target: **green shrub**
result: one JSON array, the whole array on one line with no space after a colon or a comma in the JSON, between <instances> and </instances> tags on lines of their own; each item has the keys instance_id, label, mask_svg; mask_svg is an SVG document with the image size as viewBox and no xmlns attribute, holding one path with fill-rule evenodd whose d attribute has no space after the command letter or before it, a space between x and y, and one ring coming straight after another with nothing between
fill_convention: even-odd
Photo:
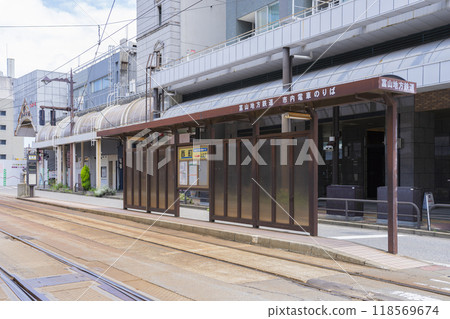
<instances>
[{"instance_id":1,"label":"green shrub","mask_svg":"<svg viewBox=\"0 0 450 319\"><path fill-rule=\"evenodd\" d=\"M85 191L86 191L90 190L91 186L90 179L90 171L88 166L86 165L84 165L81 171L81 176L82 186Z\"/></svg>"},{"instance_id":2,"label":"green shrub","mask_svg":"<svg viewBox=\"0 0 450 319\"><path fill-rule=\"evenodd\" d=\"M106 186L105 186L94 190L94 196L98 197L102 197L106 195L114 195L116 194L116 190L110 188Z\"/></svg>"}]
</instances>

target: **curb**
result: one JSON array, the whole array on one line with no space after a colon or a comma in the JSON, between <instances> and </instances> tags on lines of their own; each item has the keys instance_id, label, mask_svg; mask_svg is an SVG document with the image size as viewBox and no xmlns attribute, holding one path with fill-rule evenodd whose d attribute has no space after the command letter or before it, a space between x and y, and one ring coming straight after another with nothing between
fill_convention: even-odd
<instances>
[{"instance_id":1,"label":"curb","mask_svg":"<svg viewBox=\"0 0 450 319\"><path fill-rule=\"evenodd\" d=\"M162 220L158 220L154 216L148 214L144 217L100 210L66 205L59 203L48 203L27 198L20 198L21 200L49 205L62 208L70 209L82 212L121 219L135 222L147 225L152 225L163 228L188 232L196 234L209 236L221 239L247 244L255 245L267 248L281 249L287 251L304 255L350 263L358 265L376 268L386 269L386 267L380 264L332 249L324 247L319 247L315 245L296 242L274 238L267 236L255 235L225 230L215 229L202 226L185 224L181 222L177 222Z\"/></svg>"},{"instance_id":2,"label":"curb","mask_svg":"<svg viewBox=\"0 0 450 319\"><path fill-rule=\"evenodd\" d=\"M387 226L383 225L367 224L360 223L347 221L333 220L323 219L319 219L318 222L323 224L336 225L365 229L380 230L387 231ZM411 234L413 235L424 236L443 238L447 238L450 239L450 233L437 231L430 231L426 230L398 227L398 233Z\"/></svg>"}]
</instances>

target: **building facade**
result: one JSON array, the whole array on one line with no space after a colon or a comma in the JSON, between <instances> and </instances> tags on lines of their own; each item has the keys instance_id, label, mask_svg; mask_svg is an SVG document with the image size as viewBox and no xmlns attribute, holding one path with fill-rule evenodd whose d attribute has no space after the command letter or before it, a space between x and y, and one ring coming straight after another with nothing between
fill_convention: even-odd
<instances>
[{"instance_id":1,"label":"building facade","mask_svg":"<svg viewBox=\"0 0 450 319\"><path fill-rule=\"evenodd\" d=\"M153 1L137 0L137 40L138 44L137 61L138 66L137 75L138 90L141 92L145 91L146 75L146 66L157 65L156 56L150 63L150 58L155 49L161 53L159 64L164 64L177 59L203 50L214 44L222 42L226 39L225 29L226 25L226 6L224 1L212 0L206 0L197 4L198 1L192 0L181 1L179 0ZM155 83L152 88L158 87Z\"/></svg>"},{"instance_id":2,"label":"building facade","mask_svg":"<svg viewBox=\"0 0 450 319\"><path fill-rule=\"evenodd\" d=\"M15 123L14 118L13 89L12 78L0 75L0 160L7 160L24 159L24 151L23 138L14 136Z\"/></svg>"},{"instance_id":3,"label":"building facade","mask_svg":"<svg viewBox=\"0 0 450 319\"><path fill-rule=\"evenodd\" d=\"M22 181L22 175L25 161L24 160L24 142L23 137L18 137L14 136L14 115L13 92L12 77L4 76L0 73L0 186L7 186L16 185Z\"/></svg>"},{"instance_id":4,"label":"building facade","mask_svg":"<svg viewBox=\"0 0 450 319\"><path fill-rule=\"evenodd\" d=\"M28 105L32 119L32 123L35 133L29 137L34 137L35 135L42 127L39 123L39 111L41 106L68 107L68 87L67 83L54 81L47 84L41 81L46 77L51 79L58 78L67 78L68 74L58 72L54 72L42 70L36 70L13 80L14 100L14 112L15 130L17 126L20 112L25 101L27 105ZM46 108L45 113L46 122L50 120L50 110ZM56 111L56 116L61 117L68 114L67 112L61 111Z\"/></svg>"},{"instance_id":5,"label":"building facade","mask_svg":"<svg viewBox=\"0 0 450 319\"><path fill-rule=\"evenodd\" d=\"M118 47L110 47L108 52L103 54L94 60L82 65L74 70L74 104L77 110L83 111L104 105L110 105L116 103L118 100L126 98L136 93L136 74L137 70L136 57L136 44L127 40L123 39Z\"/></svg>"}]
</instances>

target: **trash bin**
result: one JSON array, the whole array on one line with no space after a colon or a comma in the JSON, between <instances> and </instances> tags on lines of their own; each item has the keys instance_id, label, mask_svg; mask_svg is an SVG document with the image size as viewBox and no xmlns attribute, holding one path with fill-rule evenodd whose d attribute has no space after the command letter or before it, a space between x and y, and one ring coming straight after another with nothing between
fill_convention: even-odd
<instances>
[{"instance_id":1,"label":"trash bin","mask_svg":"<svg viewBox=\"0 0 450 319\"><path fill-rule=\"evenodd\" d=\"M397 187L398 197L398 201L407 202L411 202L415 204L419 207L419 216L417 216L417 212L413 206L408 204L398 204L398 222L406 226L415 226L422 221L422 211L421 211L423 200L423 189L411 187ZM382 223L387 223L387 204L383 203L377 203L377 222ZM387 186L377 187L377 200L387 200Z\"/></svg>"},{"instance_id":2,"label":"trash bin","mask_svg":"<svg viewBox=\"0 0 450 319\"><path fill-rule=\"evenodd\" d=\"M339 198L358 199L362 199L363 195L362 187L358 185L328 185L327 188L327 198ZM327 200L327 215L341 216L345 216L345 201L339 201ZM363 217L363 203L358 202L348 201L348 217ZM334 209L340 209L338 210L332 210Z\"/></svg>"}]
</instances>

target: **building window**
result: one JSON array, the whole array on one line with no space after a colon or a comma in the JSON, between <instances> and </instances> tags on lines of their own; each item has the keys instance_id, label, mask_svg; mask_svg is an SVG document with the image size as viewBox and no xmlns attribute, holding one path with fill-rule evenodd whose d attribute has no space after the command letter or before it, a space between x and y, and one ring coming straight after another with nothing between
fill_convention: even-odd
<instances>
[{"instance_id":1,"label":"building window","mask_svg":"<svg viewBox=\"0 0 450 319\"><path fill-rule=\"evenodd\" d=\"M279 14L279 3L278 1L268 6L266 6L256 11L255 22L255 28L257 29L257 33L264 32L270 30L279 26L279 23L273 23L280 19Z\"/></svg>"},{"instance_id":2,"label":"building window","mask_svg":"<svg viewBox=\"0 0 450 319\"><path fill-rule=\"evenodd\" d=\"M0 154L0 160L6 160L6 154Z\"/></svg>"},{"instance_id":3,"label":"building window","mask_svg":"<svg viewBox=\"0 0 450 319\"><path fill-rule=\"evenodd\" d=\"M0 116L6 116L6 111L0 111Z\"/></svg>"},{"instance_id":4,"label":"building window","mask_svg":"<svg viewBox=\"0 0 450 319\"><path fill-rule=\"evenodd\" d=\"M6 130L6 125L0 125L0 130L4 130L2 131Z\"/></svg>"},{"instance_id":5,"label":"building window","mask_svg":"<svg viewBox=\"0 0 450 319\"><path fill-rule=\"evenodd\" d=\"M158 5L158 22L160 26L162 23L162 5Z\"/></svg>"},{"instance_id":6,"label":"building window","mask_svg":"<svg viewBox=\"0 0 450 319\"><path fill-rule=\"evenodd\" d=\"M0 140L0 145L6 145L6 140Z\"/></svg>"},{"instance_id":7,"label":"building window","mask_svg":"<svg viewBox=\"0 0 450 319\"><path fill-rule=\"evenodd\" d=\"M94 93L110 87L110 82L109 75L91 82L91 93Z\"/></svg>"}]
</instances>

